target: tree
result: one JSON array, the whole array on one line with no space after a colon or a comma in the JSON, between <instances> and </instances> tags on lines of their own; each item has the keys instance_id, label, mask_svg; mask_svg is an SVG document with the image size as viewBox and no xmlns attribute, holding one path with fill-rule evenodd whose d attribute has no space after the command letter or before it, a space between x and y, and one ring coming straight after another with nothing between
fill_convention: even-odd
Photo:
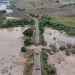
<instances>
[{"instance_id":1,"label":"tree","mask_svg":"<svg viewBox=\"0 0 75 75\"><path fill-rule=\"evenodd\" d=\"M26 48L25 47L21 47L21 52L26 52Z\"/></svg>"},{"instance_id":2,"label":"tree","mask_svg":"<svg viewBox=\"0 0 75 75\"><path fill-rule=\"evenodd\" d=\"M29 13L30 16L34 17L36 16L32 13Z\"/></svg>"},{"instance_id":3,"label":"tree","mask_svg":"<svg viewBox=\"0 0 75 75\"><path fill-rule=\"evenodd\" d=\"M34 19L30 19L30 24L32 25L36 24L35 23Z\"/></svg>"},{"instance_id":4,"label":"tree","mask_svg":"<svg viewBox=\"0 0 75 75\"><path fill-rule=\"evenodd\" d=\"M30 38L33 34L33 29L31 28L29 28L22 33L26 36L30 36Z\"/></svg>"},{"instance_id":5,"label":"tree","mask_svg":"<svg viewBox=\"0 0 75 75\"><path fill-rule=\"evenodd\" d=\"M31 39L29 38L27 38L24 42L25 45L29 45L32 44Z\"/></svg>"},{"instance_id":6,"label":"tree","mask_svg":"<svg viewBox=\"0 0 75 75\"><path fill-rule=\"evenodd\" d=\"M57 0L55 1L59 3L59 0Z\"/></svg>"}]
</instances>

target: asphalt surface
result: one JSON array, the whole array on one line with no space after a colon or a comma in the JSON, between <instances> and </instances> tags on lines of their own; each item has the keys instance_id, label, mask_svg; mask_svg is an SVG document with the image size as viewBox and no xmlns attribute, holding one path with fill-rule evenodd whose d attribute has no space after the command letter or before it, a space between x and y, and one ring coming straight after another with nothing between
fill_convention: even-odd
<instances>
[{"instance_id":1,"label":"asphalt surface","mask_svg":"<svg viewBox=\"0 0 75 75\"><path fill-rule=\"evenodd\" d=\"M35 69L37 68L37 65L40 69L40 70L35 70L35 71L35 75L41 75L41 67L40 60L40 52L39 48L36 48L34 52L39 52L37 53L39 53L38 55L35 53L34 56L34 63ZM35 23L35 44L39 44L39 23L34 17Z\"/></svg>"},{"instance_id":2,"label":"asphalt surface","mask_svg":"<svg viewBox=\"0 0 75 75\"><path fill-rule=\"evenodd\" d=\"M40 58L40 53L39 48L36 48L35 52L38 51L39 53L37 56L35 53L34 63L36 64L34 65L36 69L37 67L37 65L40 69L40 70L35 70L35 74L33 75L41 75L41 70Z\"/></svg>"},{"instance_id":3,"label":"asphalt surface","mask_svg":"<svg viewBox=\"0 0 75 75\"><path fill-rule=\"evenodd\" d=\"M35 22L35 44L39 44L39 27L38 22Z\"/></svg>"}]
</instances>

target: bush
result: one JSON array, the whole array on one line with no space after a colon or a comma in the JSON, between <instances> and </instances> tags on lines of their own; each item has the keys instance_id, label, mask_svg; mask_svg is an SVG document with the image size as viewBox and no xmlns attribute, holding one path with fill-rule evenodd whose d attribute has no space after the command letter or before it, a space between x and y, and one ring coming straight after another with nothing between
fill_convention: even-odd
<instances>
[{"instance_id":1,"label":"bush","mask_svg":"<svg viewBox=\"0 0 75 75\"><path fill-rule=\"evenodd\" d=\"M55 74L56 72L56 68L51 64L46 64L45 66L45 70L46 70L48 74Z\"/></svg>"},{"instance_id":2,"label":"bush","mask_svg":"<svg viewBox=\"0 0 75 75\"><path fill-rule=\"evenodd\" d=\"M24 43L25 45L29 45L32 44L31 39L29 38L25 40Z\"/></svg>"},{"instance_id":3,"label":"bush","mask_svg":"<svg viewBox=\"0 0 75 75\"><path fill-rule=\"evenodd\" d=\"M61 46L60 45L59 50L64 50L65 48L64 44L63 46Z\"/></svg>"},{"instance_id":4,"label":"bush","mask_svg":"<svg viewBox=\"0 0 75 75\"><path fill-rule=\"evenodd\" d=\"M26 48L25 47L21 47L21 52L26 52Z\"/></svg>"},{"instance_id":5,"label":"bush","mask_svg":"<svg viewBox=\"0 0 75 75\"><path fill-rule=\"evenodd\" d=\"M47 63L48 54L47 53L45 50L42 50L42 59L43 63Z\"/></svg>"},{"instance_id":6,"label":"bush","mask_svg":"<svg viewBox=\"0 0 75 75\"><path fill-rule=\"evenodd\" d=\"M42 69L42 75L48 75L48 74L45 69Z\"/></svg>"},{"instance_id":7,"label":"bush","mask_svg":"<svg viewBox=\"0 0 75 75\"><path fill-rule=\"evenodd\" d=\"M65 55L70 55L70 51L68 49L65 53Z\"/></svg>"},{"instance_id":8,"label":"bush","mask_svg":"<svg viewBox=\"0 0 75 75\"><path fill-rule=\"evenodd\" d=\"M71 51L71 53L75 54L75 49L74 47Z\"/></svg>"},{"instance_id":9,"label":"bush","mask_svg":"<svg viewBox=\"0 0 75 75\"><path fill-rule=\"evenodd\" d=\"M54 45L50 45L51 49L52 47L53 52L57 52L57 47Z\"/></svg>"},{"instance_id":10,"label":"bush","mask_svg":"<svg viewBox=\"0 0 75 75\"><path fill-rule=\"evenodd\" d=\"M32 13L29 13L30 16L34 17L36 16Z\"/></svg>"},{"instance_id":11,"label":"bush","mask_svg":"<svg viewBox=\"0 0 75 75\"><path fill-rule=\"evenodd\" d=\"M70 48L73 46L71 45L73 44L67 43L67 47Z\"/></svg>"},{"instance_id":12,"label":"bush","mask_svg":"<svg viewBox=\"0 0 75 75\"><path fill-rule=\"evenodd\" d=\"M30 38L33 34L33 29L31 28L29 28L22 33L26 36L30 36Z\"/></svg>"}]
</instances>

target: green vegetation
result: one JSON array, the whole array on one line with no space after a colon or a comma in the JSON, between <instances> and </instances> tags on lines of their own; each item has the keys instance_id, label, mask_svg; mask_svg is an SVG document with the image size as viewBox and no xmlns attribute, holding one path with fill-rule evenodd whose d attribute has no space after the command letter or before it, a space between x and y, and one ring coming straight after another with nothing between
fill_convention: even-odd
<instances>
[{"instance_id":1,"label":"green vegetation","mask_svg":"<svg viewBox=\"0 0 75 75\"><path fill-rule=\"evenodd\" d=\"M42 45L42 46L46 46L47 43L44 38L43 34L40 34L40 41Z\"/></svg>"},{"instance_id":2,"label":"green vegetation","mask_svg":"<svg viewBox=\"0 0 75 75\"><path fill-rule=\"evenodd\" d=\"M7 21L6 25L5 23L4 25L2 22L1 20L0 28L6 28L15 27L27 25L33 25L34 24L32 19L29 20L25 18L20 20L15 20Z\"/></svg>"},{"instance_id":3,"label":"green vegetation","mask_svg":"<svg viewBox=\"0 0 75 75\"><path fill-rule=\"evenodd\" d=\"M24 75L32 75L32 71L33 63L29 63L30 62L26 63L25 69L26 68L24 71Z\"/></svg>"},{"instance_id":4,"label":"green vegetation","mask_svg":"<svg viewBox=\"0 0 75 75\"><path fill-rule=\"evenodd\" d=\"M47 44L45 40L43 35L44 31L44 26L42 25L44 25L46 21L42 19L42 21L41 19L39 24L40 36L40 43L44 46Z\"/></svg>"},{"instance_id":5,"label":"green vegetation","mask_svg":"<svg viewBox=\"0 0 75 75\"><path fill-rule=\"evenodd\" d=\"M24 42L25 45L29 45L32 44L31 39L29 38L27 38Z\"/></svg>"},{"instance_id":6,"label":"green vegetation","mask_svg":"<svg viewBox=\"0 0 75 75\"><path fill-rule=\"evenodd\" d=\"M44 50L42 50L41 60L42 58L41 63L42 61L42 75L49 75L56 74L56 69L52 64L48 64L47 62L48 56L47 52Z\"/></svg>"},{"instance_id":7,"label":"green vegetation","mask_svg":"<svg viewBox=\"0 0 75 75\"><path fill-rule=\"evenodd\" d=\"M10 6L10 9L14 9L12 10L16 11L19 10L17 11L21 11L25 12L25 9L21 9L15 6L13 2Z\"/></svg>"},{"instance_id":8,"label":"green vegetation","mask_svg":"<svg viewBox=\"0 0 75 75\"><path fill-rule=\"evenodd\" d=\"M56 24L56 22L62 25L70 27L75 27L75 17L62 17L52 16L50 17L51 19L50 18L51 22L55 22Z\"/></svg>"},{"instance_id":9,"label":"green vegetation","mask_svg":"<svg viewBox=\"0 0 75 75\"><path fill-rule=\"evenodd\" d=\"M75 54L75 49L74 47L71 51L71 53Z\"/></svg>"},{"instance_id":10,"label":"green vegetation","mask_svg":"<svg viewBox=\"0 0 75 75\"><path fill-rule=\"evenodd\" d=\"M41 24L39 25L45 26L52 27L56 29L62 31L60 30L65 30L63 31L67 32L68 35L75 35L75 28L72 26L67 25L69 26L67 26L65 22L64 24L66 25L63 25L63 24L59 22L54 19L56 17L53 18L49 16L43 16L39 19ZM69 19L68 24L70 21ZM64 20L61 21L64 22ZM59 20L59 19L58 18L58 20ZM72 18L72 20L73 20L73 19ZM75 24L75 23L74 22L74 24Z\"/></svg>"},{"instance_id":11,"label":"green vegetation","mask_svg":"<svg viewBox=\"0 0 75 75\"><path fill-rule=\"evenodd\" d=\"M1 22L3 22L1 21L5 19L6 18L2 15L6 13L6 10L0 10L0 22ZM1 25L3 23L0 24Z\"/></svg>"},{"instance_id":12,"label":"green vegetation","mask_svg":"<svg viewBox=\"0 0 75 75\"><path fill-rule=\"evenodd\" d=\"M0 14L2 14L6 13L6 10L0 10Z\"/></svg>"},{"instance_id":13,"label":"green vegetation","mask_svg":"<svg viewBox=\"0 0 75 75\"><path fill-rule=\"evenodd\" d=\"M29 37L33 36L33 29L31 28L29 28L22 33L26 36L31 36Z\"/></svg>"},{"instance_id":14,"label":"green vegetation","mask_svg":"<svg viewBox=\"0 0 75 75\"><path fill-rule=\"evenodd\" d=\"M57 52L57 47L54 45L50 45L50 47L51 47L53 52Z\"/></svg>"},{"instance_id":15,"label":"green vegetation","mask_svg":"<svg viewBox=\"0 0 75 75\"><path fill-rule=\"evenodd\" d=\"M63 45L59 47L59 50L65 50L65 46Z\"/></svg>"},{"instance_id":16,"label":"green vegetation","mask_svg":"<svg viewBox=\"0 0 75 75\"><path fill-rule=\"evenodd\" d=\"M58 0L63 4L70 4L71 2L71 4L75 3L75 0Z\"/></svg>"},{"instance_id":17,"label":"green vegetation","mask_svg":"<svg viewBox=\"0 0 75 75\"><path fill-rule=\"evenodd\" d=\"M34 51L32 50L27 50L25 53L25 57L28 57L25 59L27 59L25 63L25 68L23 74L24 75L32 75L33 68L34 62L33 63Z\"/></svg>"},{"instance_id":18,"label":"green vegetation","mask_svg":"<svg viewBox=\"0 0 75 75\"><path fill-rule=\"evenodd\" d=\"M26 52L26 48L25 47L21 47L21 52Z\"/></svg>"},{"instance_id":19,"label":"green vegetation","mask_svg":"<svg viewBox=\"0 0 75 75\"><path fill-rule=\"evenodd\" d=\"M73 44L67 43L67 47L70 48L73 46L71 45Z\"/></svg>"},{"instance_id":20,"label":"green vegetation","mask_svg":"<svg viewBox=\"0 0 75 75\"><path fill-rule=\"evenodd\" d=\"M70 55L70 51L68 50L66 50L65 55Z\"/></svg>"},{"instance_id":21,"label":"green vegetation","mask_svg":"<svg viewBox=\"0 0 75 75\"><path fill-rule=\"evenodd\" d=\"M36 16L32 13L29 13L30 16L34 17Z\"/></svg>"}]
</instances>

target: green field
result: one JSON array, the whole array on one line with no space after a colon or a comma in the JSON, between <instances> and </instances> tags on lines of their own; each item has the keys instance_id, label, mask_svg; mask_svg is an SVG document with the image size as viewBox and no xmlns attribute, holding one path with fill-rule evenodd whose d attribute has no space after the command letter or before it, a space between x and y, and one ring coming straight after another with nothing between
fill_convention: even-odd
<instances>
[{"instance_id":1,"label":"green field","mask_svg":"<svg viewBox=\"0 0 75 75\"><path fill-rule=\"evenodd\" d=\"M58 0L63 4L75 3L75 0Z\"/></svg>"},{"instance_id":2,"label":"green field","mask_svg":"<svg viewBox=\"0 0 75 75\"><path fill-rule=\"evenodd\" d=\"M51 21L56 23L57 22L66 26L73 27L75 27L75 17L60 17L52 16L51 19Z\"/></svg>"}]
</instances>

